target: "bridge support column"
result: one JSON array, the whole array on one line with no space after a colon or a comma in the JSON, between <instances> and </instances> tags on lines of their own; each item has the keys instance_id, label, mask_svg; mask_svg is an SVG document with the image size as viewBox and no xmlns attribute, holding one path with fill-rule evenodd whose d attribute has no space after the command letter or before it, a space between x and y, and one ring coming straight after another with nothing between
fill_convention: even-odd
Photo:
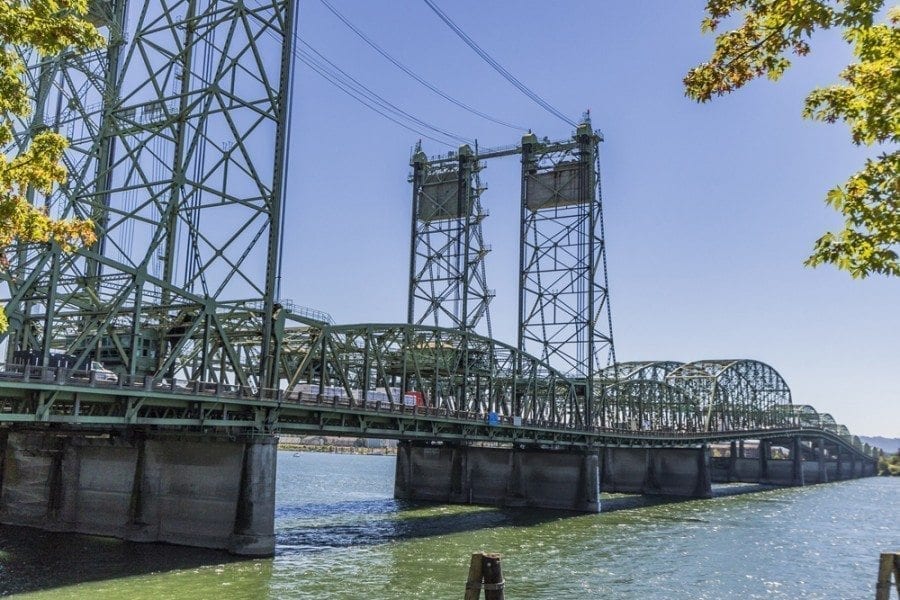
<instances>
[{"instance_id":1,"label":"bridge support column","mask_svg":"<svg viewBox=\"0 0 900 600\"><path fill-rule=\"evenodd\" d=\"M643 448L605 447L602 451L602 490L609 492L632 493L703 498L712 497L710 459L708 446L704 445L698 448Z\"/></svg>"},{"instance_id":2,"label":"bridge support column","mask_svg":"<svg viewBox=\"0 0 900 600\"><path fill-rule=\"evenodd\" d=\"M804 486L803 470L802 445L799 435L790 438L787 450L788 458L775 459L771 457L771 441L760 441L760 451L764 450L766 470L760 478L760 483L782 486Z\"/></svg>"},{"instance_id":3,"label":"bridge support column","mask_svg":"<svg viewBox=\"0 0 900 600\"><path fill-rule=\"evenodd\" d=\"M452 503L561 509L585 512L600 512L598 457L596 453L490 448L463 445L455 446L429 446L404 441L398 444L394 498Z\"/></svg>"},{"instance_id":4,"label":"bridge support column","mask_svg":"<svg viewBox=\"0 0 900 600\"><path fill-rule=\"evenodd\" d=\"M836 479L841 480L850 479L850 465L844 451L838 446L836 450L837 456L837 474Z\"/></svg>"},{"instance_id":5,"label":"bridge support column","mask_svg":"<svg viewBox=\"0 0 900 600\"><path fill-rule=\"evenodd\" d=\"M711 479L713 483L728 483L737 480L737 475L738 445L736 441L730 442L729 453L727 457L711 457L710 461L711 473Z\"/></svg>"},{"instance_id":6,"label":"bridge support column","mask_svg":"<svg viewBox=\"0 0 900 600\"><path fill-rule=\"evenodd\" d=\"M767 440L759 440L758 445L758 450L759 472L757 482L765 482L769 480L769 464L771 461L771 443Z\"/></svg>"},{"instance_id":7,"label":"bridge support column","mask_svg":"<svg viewBox=\"0 0 900 600\"><path fill-rule=\"evenodd\" d=\"M861 477L861 465L855 454L851 452L850 455L850 461L849 478L857 478Z\"/></svg>"},{"instance_id":8,"label":"bridge support column","mask_svg":"<svg viewBox=\"0 0 900 600\"><path fill-rule=\"evenodd\" d=\"M140 431L121 436L90 433L38 431L10 431L3 445L3 477L0 489L0 523L31 526L46 530L102 535L137 541L160 542L229 550L237 554L270 555L274 552L275 437L267 436L236 441L212 437L143 435Z\"/></svg>"},{"instance_id":9,"label":"bridge support column","mask_svg":"<svg viewBox=\"0 0 900 600\"><path fill-rule=\"evenodd\" d=\"M758 483L766 469L767 463L762 442L758 445L758 455L755 457L748 457L744 441L741 439L738 443L738 455L734 460L733 471L730 482L754 483Z\"/></svg>"},{"instance_id":10,"label":"bridge support column","mask_svg":"<svg viewBox=\"0 0 900 600\"><path fill-rule=\"evenodd\" d=\"M803 478L804 484L809 484L828 483L828 478L827 467L824 454L822 438L818 437L812 440L812 444L811 453L812 459L803 462Z\"/></svg>"}]
</instances>

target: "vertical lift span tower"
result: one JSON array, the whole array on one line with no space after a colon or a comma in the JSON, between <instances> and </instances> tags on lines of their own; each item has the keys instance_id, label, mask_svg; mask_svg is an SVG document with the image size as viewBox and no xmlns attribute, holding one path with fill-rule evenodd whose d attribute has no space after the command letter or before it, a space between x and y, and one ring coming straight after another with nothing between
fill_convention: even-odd
<instances>
[{"instance_id":1,"label":"vertical lift span tower","mask_svg":"<svg viewBox=\"0 0 900 600\"><path fill-rule=\"evenodd\" d=\"M412 159L413 204L408 322L473 331L484 316L490 336L488 305L494 294L486 286L484 256L489 252L480 227L488 213L482 207L478 173L484 160L521 155L520 246L517 347L575 379L584 398L585 414L577 416L581 423L605 424L604 391L599 379L601 370L615 363L607 274L598 152L601 135L593 130L587 115L570 139L554 141L528 133L519 145L473 153L467 145L446 157L428 158L418 145Z\"/></svg>"},{"instance_id":2,"label":"vertical lift span tower","mask_svg":"<svg viewBox=\"0 0 900 600\"><path fill-rule=\"evenodd\" d=\"M538 357L579 381L583 387L587 423L602 424L605 412L595 401L602 398L602 389L594 390L600 370L615 363L606 263L605 242L599 172L599 152L600 134L592 130L590 120L586 116L571 139L553 142L528 133L522 140L521 219L518 348Z\"/></svg>"},{"instance_id":3,"label":"vertical lift span tower","mask_svg":"<svg viewBox=\"0 0 900 600\"><path fill-rule=\"evenodd\" d=\"M428 159L418 143L411 162L412 171L410 179L413 186L408 311L408 323L475 331L483 321L482 330L491 335L489 307L493 292L487 288L484 258L491 249L483 243L482 223L487 214L482 208L479 172L482 168L478 157L467 144L445 157Z\"/></svg>"}]
</instances>

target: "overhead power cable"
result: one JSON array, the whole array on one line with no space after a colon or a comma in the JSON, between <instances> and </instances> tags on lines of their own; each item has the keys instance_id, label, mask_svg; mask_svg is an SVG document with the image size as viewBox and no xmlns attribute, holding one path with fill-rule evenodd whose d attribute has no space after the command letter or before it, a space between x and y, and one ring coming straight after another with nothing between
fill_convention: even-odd
<instances>
[{"instance_id":1,"label":"overhead power cable","mask_svg":"<svg viewBox=\"0 0 900 600\"><path fill-rule=\"evenodd\" d=\"M560 111L551 105L517 78L494 59L469 36L445 13L431 0L424 0L431 10L473 50L487 63L524 94L547 111L573 127L577 127L576 123L567 117Z\"/></svg>"},{"instance_id":2,"label":"overhead power cable","mask_svg":"<svg viewBox=\"0 0 900 600\"><path fill-rule=\"evenodd\" d=\"M304 46L316 56L311 55L307 52L298 49L301 56L306 58L306 65L309 61L316 62L319 68L330 72L335 78L339 79L347 86L385 110L397 116L408 120L420 126L461 143L468 144L474 144L473 140L445 130L431 124L401 109L360 82L309 44L298 37L297 41Z\"/></svg>"},{"instance_id":3,"label":"overhead power cable","mask_svg":"<svg viewBox=\"0 0 900 600\"><path fill-rule=\"evenodd\" d=\"M295 52L295 58L307 66L324 79L349 96L381 116L406 129L423 137L452 148L455 145L445 140L439 139L407 124L392 116L359 94L340 79L333 74L299 52Z\"/></svg>"},{"instance_id":4,"label":"overhead power cable","mask_svg":"<svg viewBox=\"0 0 900 600\"><path fill-rule=\"evenodd\" d=\"M456 145L444 139L440 139L399 119L406 119L417 123L421 127L458 142L474 144L474 141L436 127L400 109L356 80L304 41L295 32L293 36L292 52L295 59L304 64L328 82L358 102L394 123L416 134L445 146L452 148ZM282 38L272 31L266 30L267 34L278 43L283 43ZM298 47L302 43L322 59L319 59ZM390 112L397 116L391 116Z\"/></svg>"},{"instance_id":5,"label":"overhead power cable","mask_svg":"<svg viewBox=\"0 0 900 600\"><path fill-rule=\"evenodd\" d=\"M405 73L425 87L446 100L484 119L506 127L520 131L527 131L527 127L510 123L476 109L451 96L417 74L390 54L370 38L326 0L319 1L339 20L372 48Z\"/></svg>"},{"instance_id":6,"label":"overhead power cable","mask_svg":"<svg viewBox=\"0 0 900 600\"><path fill-rule=\"evenodd\" d=\"M456 145L427 133L422 128L460 143L475 144L475 141L437 127L403 110L381 96L354 78L310 45L301 39L295 30L292 36L291 50L294 58L307 66L324 79L358 102L394 123L420 136L451 148ZM289 43L269 28L264 31L278 44ZM306 46L312 53L302 50L301 45ZM403 121L408 121L420 126L416 127Z\"/></svg>"}]
</instances>

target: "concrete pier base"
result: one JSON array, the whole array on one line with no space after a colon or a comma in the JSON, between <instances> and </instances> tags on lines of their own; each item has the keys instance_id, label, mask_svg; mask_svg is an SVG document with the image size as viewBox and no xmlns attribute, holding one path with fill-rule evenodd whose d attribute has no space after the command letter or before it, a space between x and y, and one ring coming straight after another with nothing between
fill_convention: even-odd
<instances>
[{"instance_id":1,"label":"concrete pier base","mask_svg":"<svg viewBox=\"0 0 900 600\"><path fill-rule=\"evenodd\" d=\"M811 484L826 483L828 482L824 461L818 460L809 460L802 463L803 473L803 480L805 485Z\"/></svg>"},{"instance_id":2,"label":"concrete pier base","mask_svg":"<svg viewBox=\"0 0 900 600\"><path fill-rule=\"evenodd\" d=\"M788 447L788 458L772 458L771 452L772 442L767 440L760 441L760 453L763 458L765 467L760 479L760 483L781 486L804 486L803 450L800 438L796 436L784 441L784 446Z\"/></svg>"},{"instance_id":3,"label":"concrete pier base","mask_svg":"<svg viewBox=\"0 0 900 600\"><path fill-rule=\"evenodd\" d=\"M73 432L13 431L1 439L3 475L0 485L0 523L32 526L40 529L111 536L136 541L159 542L228 550L240 554L266 556L274 553L274 506L276 438L268 436L235 441L208 437L134 435L129 438Z\"/></svg>"},{"instance_id":4,"label":"concrete pier base","mask_svg":"<svg viewBox=\"0 0 900 600\"><path fill-rule=\"evenodd\" d=\"M401 441L398 446L394 496L399 499L432 501L450 503L561 509L585 512L600 512L598 458L596 454L558 451L487 448L462 445L428 446Z\"/></svg>"},{"instance_id":5,"label":"concrete pier base","mask_svg":"<svg viewBox=\"0 0 900 600\"><path fill-rule=\"evenodd\" d=\"M812 442L812 451L810 459L803 463L803 470L804 482L807 484L815 484L826 483L830 481L828 471L823 441L821 438L815 438Z\"/></svg>"},{"instance_id":6,"label":"concrete pier base","mask_svg":"<svg viewBox=\"0 0 900 600\"><path fill-rule=\"evenodd\" d=\"M708 448L704 446L700 448L641 448L607 447L602 450L602 487L605 492L633 493L701 498L712 498L710 457Z\"/></svg>"},{"instance_id":7,"label":"concrete pier base","mask_svg":"<svg viewBox=\"0 0 900 600\"><path fill-rule=\"evenodd\" d=\"M774 459L768 461L768 467L766 477L760 479L760 483L779 486L800 486L804 485L802 465L802 461L793 459Z\"/></svg>"},{"instance_id":8,"label":"concrete pier base","mask_svg":"<svg viewBox=\"0 0 900 600\"><path fill-rule=\"evenodd\" d=\"M734 482L751 483L759 483L762 470L762 461L758 458L735 458L734 477L730 480Z\"/></svg>"}]
</instances>

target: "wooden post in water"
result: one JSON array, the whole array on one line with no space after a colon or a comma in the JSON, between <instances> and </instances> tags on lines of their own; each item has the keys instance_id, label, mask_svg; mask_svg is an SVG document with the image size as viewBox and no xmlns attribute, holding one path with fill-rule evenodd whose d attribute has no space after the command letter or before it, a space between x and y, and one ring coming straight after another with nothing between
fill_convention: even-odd
<instances>
[{"instance_id":1,"label":"wooden post in water","mask_svg":"<svg viewBox=\"0 0 900 600\"><path fill-rule=\"evenodd\" d=\"M505 583L502 574L500 554L474 553L471 558L464 600L479 600L481 596L481 589L485 589L485 600L504 600L504 587Z\"/></svg>"},{"instance_id":2,"label":"wooden post in water","mask_svg":"<svg viewBox=\"0 0 900 600\"><path fill-rule=\"evenodd\" d=\"M481 593L481 585L483 580L482 565L482 559L483 555L479 553L474 553L471 558L465 593L464 600L479 600Z\"/></svg>"},{"instance_id":3,"label":"wooden post in water","mask_svg":"<svg viewBox=\"0 0 900 600\"><path fill-rule=\"evenodd\" d=\"M881 553L880 560L878 578L876 589L876 600L890 600L891 592L891 576L893 575L895 586L900 597L900 553L895 552Z\"/></svg>"}]
</instances>

